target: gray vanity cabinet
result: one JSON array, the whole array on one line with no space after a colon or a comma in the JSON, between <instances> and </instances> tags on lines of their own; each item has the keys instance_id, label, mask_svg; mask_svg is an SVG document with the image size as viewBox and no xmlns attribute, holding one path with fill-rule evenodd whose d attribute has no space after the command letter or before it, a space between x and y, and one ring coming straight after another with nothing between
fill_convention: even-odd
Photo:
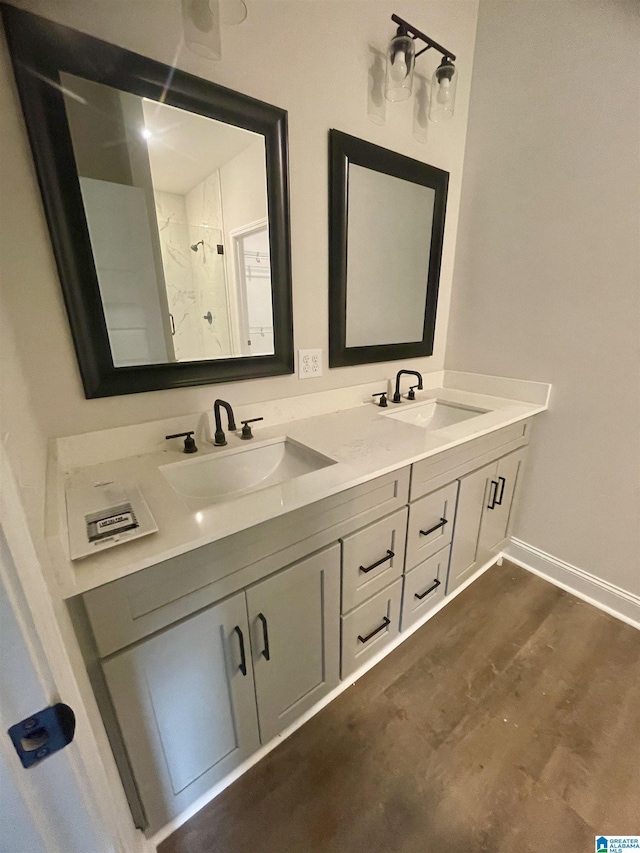
<instances>
[{"instance_id":1,"label":"gray vanity cabinet","mask_svg":"<svg viewBox=\"0 0 640 853\"><path fill-rule=\"evenodd\" d=\"M340 594L340 546L336 544L267 578L246 591L261 740L266 743L298 718L339 684Z\"/></svg>"},{"instance_id":2,"label":"gray vanity cabinet","mask_svg":"<svg viewBox=\"0 0 640 853\"><path fill-rule=\"evenodd\" d=\"M528 440L528 423L519 423L414 463L411 468L393 472L251 529L184 553L84 594L84 604L112 702L99 682L97 692L111 739L116 746L134 814L142 802L151 834L184 810L242 762L296 721L352 674L395 642L400 632L413 627L443 601L445 592L453 591L500 550L508 533L513 499L520 481Z\"/></svg>"},{"instance_id":3,"label":"gray vanity cabinet","mask_svg":"<svg viewBox=\"0 0 640 853\"><path fill-rule=\"evenodd\" d=\"M258 748L259 741L253 676L250 659L249 634L244 593L239 593L103 661L103 670L140 795L151 830L156 830L182 811Z\"/></svg>"},{"instance_id":4,"label":"gray vanity cabinet","mask_svg":"<svg viewBox=\"0 0 640 853\"><path fill-rule=\"evenodd\" d=\"M522 448L478 469L460 479L455 526L447 585L447 594L459 586L497 552L507 535L516 488L521 476L527 448Z\"/></svg>"}]
</instances>

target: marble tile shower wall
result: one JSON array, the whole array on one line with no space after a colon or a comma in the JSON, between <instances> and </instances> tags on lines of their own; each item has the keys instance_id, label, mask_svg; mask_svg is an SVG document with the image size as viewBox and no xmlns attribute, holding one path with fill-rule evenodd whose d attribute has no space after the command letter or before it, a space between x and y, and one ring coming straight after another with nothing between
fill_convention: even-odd
<instances>
[{"instance_id":1,"label":"marble tile shower wall","mask_svg":"<svg viewBox=\"0 0 640 853\"><path fill-rule=\"evenodd\" d=\"M217 245L223 245L224 230L220 179L220 173L218 169L185 195L186 210L191 244L205 240L198 253L191 253L195 288L200 297L202 311L201 320L205 358L218 358L233 355L233 345L231 333L226 277L230 274L225 268L225 262L230 263L230 256L218 254ZM202 319L210 310L212 317L212 323Z\"/></svg>"},{"instance_id":2,"label":"marble tile shower wall","mask_svg":"<svg viewBox=\"0 0 640 853\"><path fill-rule=\"evenodd\" d=\"M225 282L224 255L218 255L217 245L222 244L221 211L218 173L216 172L184 196L155 190L156 209L169 310L172 315L175 332L173 339L176 358L181 361L224 357L232 354ZM190 247L202 240L204 244L194 253Z\"/></svg>"}]
</instances>

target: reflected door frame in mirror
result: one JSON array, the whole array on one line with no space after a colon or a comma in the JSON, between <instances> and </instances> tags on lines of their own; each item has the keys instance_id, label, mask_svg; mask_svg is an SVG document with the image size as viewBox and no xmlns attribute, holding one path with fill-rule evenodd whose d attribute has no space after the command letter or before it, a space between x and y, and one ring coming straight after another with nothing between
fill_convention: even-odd
<instances>
[{"instance_id":1,"label":"reflected door frame in mirror","mask_svg":"<svg viewBox=\"0 0 640 853\"><path fill-rule=\"evenodd\" d=\"M86 398L91 398L294 373L288 182L287 119L286 111L8 5L0 4L12 61L79 366ZM61 71L264 135L271 268L275 355L118 367L114 367L65 106L60 86Z\"/></svg>"},{"instance_id":2,"label":"reflected door frame in mirror","mask_svg":"<svg viewBox=\"0 0 640 853\"><path fill-rule=\"evenodd\" d=\"M434 336L449 174L450 173L336 130L331 130L329 134L330 166L329 233L329 367L337 367L426 356L433 354ZM347 346L347 300L349 284L349 165L354 165L432 189L435 193L432 220L425 223L425 240L429 240L428 268L424 270L426 293L424 300L424 319L421 339L408 342L394 342L361 346ZM385 252L394 253L394 246L391 240L385 246ZM398 282L391 282L391 287L398 288Z\"/></svg>"}]
</instances>

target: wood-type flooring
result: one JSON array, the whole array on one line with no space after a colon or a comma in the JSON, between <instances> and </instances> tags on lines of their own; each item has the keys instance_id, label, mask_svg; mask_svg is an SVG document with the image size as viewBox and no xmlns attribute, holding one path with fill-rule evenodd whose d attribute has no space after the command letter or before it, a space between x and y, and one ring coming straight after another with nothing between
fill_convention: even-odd
<instances>
[{"instance_id":1,"label":"wood-type flooring","mask_svg":"<svg viewBox=\"0 0 640 853\"><path fill-rule=\"evenodd\" d=\"M595 835L640 834L640 632L524 570L507 563L494 566L385 659L162 843L158 853L535 853L592 853Z\"/></svg>"}]
</instances>

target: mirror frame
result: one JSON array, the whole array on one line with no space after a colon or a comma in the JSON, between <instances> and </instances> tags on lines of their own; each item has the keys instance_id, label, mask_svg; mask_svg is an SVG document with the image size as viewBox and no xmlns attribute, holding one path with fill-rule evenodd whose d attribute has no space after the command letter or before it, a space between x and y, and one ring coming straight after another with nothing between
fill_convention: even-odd
<instances>
[{"instance_id":1,"label":"mirror frame","mask_svg":"<svg viewBox=\"0 0 640 853\"><path fill-rule=\"evenodd\" d=\"M336 130L329 130L330 167L329 236L329 367L338 367L426 356L433 354L436 314L449 174L445 171ZM351 347L346 346L346 318L348 275L348 201L349 183L348 172L350 163L434 189L435 194L428 269L425 273L427 288L422 341Z\"/></svg>"},{"instance_id":2,"label":"mirror frame","mask_svg":"<svg viewBox=\"0 0 640 853\"><path fill-rule=\"evenodd\" d=\"M288 180L287 112L156 61L5 4L0 4L16 79L86 398L91 398L294 373ZM58 87L61 71L243 128L264 136L265 144L275 354L114 368L63 97Z\"/></svg>"}]
</instances>

